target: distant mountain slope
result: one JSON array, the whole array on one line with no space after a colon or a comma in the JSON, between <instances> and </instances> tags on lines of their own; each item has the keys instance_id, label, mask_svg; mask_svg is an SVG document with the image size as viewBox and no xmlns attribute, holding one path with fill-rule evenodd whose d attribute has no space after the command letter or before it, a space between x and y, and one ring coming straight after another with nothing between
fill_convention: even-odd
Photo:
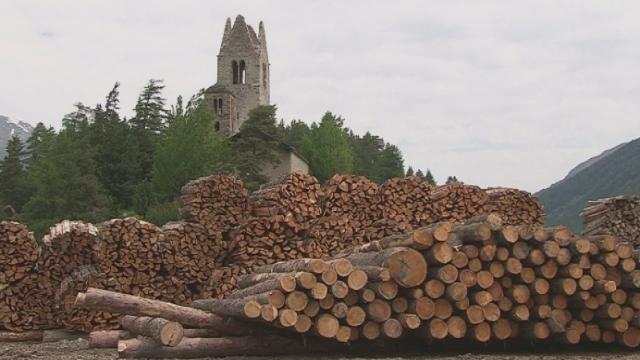
<instances>
[{"instance_id":1,"label":"distant mountain slope","mask_svg":"<svg viewBox=\"0 0 640 360\"><path fill-rule=\"evenodd\" d=\"M594 158L590 159L574 168L564 179L537 193L538 198L543 202L546 216L546 221L548 225L565 224L577 231L582 229L582 225L579 213L586 206L587 201L601 198L627 194L640 194L640 138L615 147Z\"/></svg>"},{"instance_id":2,"label":"distant mountain slope","mask_svg":"<svg viewBox=\"0 0 640 360\"><path fill-rule=\"evenodd\" d=\"M6 145L8 141L14 134L25 140L29 137L33 129L31 125L20 121L17 124L10 121L8 117L0 115L0 159L4 158L5 154Z\"/></svg>"}]
</instances>

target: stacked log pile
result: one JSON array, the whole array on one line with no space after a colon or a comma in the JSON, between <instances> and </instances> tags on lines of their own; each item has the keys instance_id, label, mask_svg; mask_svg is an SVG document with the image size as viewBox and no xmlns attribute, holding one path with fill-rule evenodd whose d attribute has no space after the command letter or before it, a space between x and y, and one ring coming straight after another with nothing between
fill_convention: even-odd
<instances>
[{"instance_id":1,"label":"stacked log pile","mask_svg":"<svg viewBox=\"0 0 640 360\"><path fill-rule=\"evenodd\" d=\"M329 217L344 218L348 223L352 229L359 230L367 227L371 225L376 221L382 218L381 209L379 206L378 186L365 177L361 176L346 175L336 174L323 186L323 199L322 204L323 212L323 216Z\"/></svg>"},{"instance_id":2,"label":"stacked log pile","mask_svg":"<svg viewBox=\"0 0 640 360\"><path fill-rule=\"evenodd\" d=\"M37 262L39 271L49 278L55 284L59 284L67 277L77 269L86 265L91 265L96 263L96 250L99 244L98 235L98 230L94 225L78 221L70 221L66 220L51 227L48 233L44 236L40 255Z\"/></svg>"},{"instance_id":3,"label":"stacked log pile","mask_svg":"<svg viewBox=\"0 0 640 360\"><path fill-rule=\"evenodd\" d=\"M27 276L32 268L33 268L38 257L38 249L37 244L32 232L29 231L25 225L15 222L10 222L2 221L0 224L0 284L8 284L19 280Z\"/></svg>"},{"instance_id":4,"label":"stacked log pile","mask_svg":"<svg viewBox=\"0 0 640 360\"><path fill-rule=\"evenodd\" d=\"M321 205L322 193L321 186L317 179L310 175L299 172L295 172L276 182L264 185L250 195L249 200L253 215L259 217L270 217L278 215L293 217L293 221L303 223L319 217L322 213Z\"/></svg>"},{"instance_id":5,"label":"stacked log pile","mask_svg":"<svg viewBox=\"0 0 640 360\"><path fill-rule=\"evenodd\" d=\"M379 195L380 206L383 218L400 223L404 223L413 226L420 226L433 223L437 221L437 216L434 211L432 202L430 196L432 187L417 176L410 176L403 178L395 178L387 180L380 188Z\"/></svg>"},{"instance_id":6,"label":"stacked log pile","mask_svg":"<svg viewBox=\"0 0 640 360\"><path fill-rule=\"evenodd\" d=\"M182 187L180 199L181 206L180 211L186 221L200 224L206 228L209 236L216 238L218 233L225 233L240 224L247 216L249 211L248 204L248 193L240 179L225 175L212 175L189 182Z\"/></svg>"},{"instance_id":7,"label":"stacked log pile","mask_svg":"<svg viewBox=\"0 0 640 360\"><path fill-rule=\"evenodd\" d=\"M504 224L510 225L523 224L544 224L544 218L543 207L539 200L530 193L525 191L511 188L490 188L485 190L489 197L489 211L499 214L502 217Z\"/></svg>"},{"instance_id":8,"label":"stacked log pile","mask_svg":"<svg viewBox=\"0 0 640 360\"><path fill-rule=\"evenodd\" d=\"M253 354L252 350L238 345L248 341L261 343L262 355L279 353L282 349L270 350L265 342L268 336L276 336L286 344L296 338L286 334L306 334L333 343L356 344L378 339L387 344L414 337L434 342L450 339L479 343L512 339L542 342L559 342L573 345L583 342L617 343L630 347L640 347L640 271L631 247L612 236L586 237L574 234L565 227L550 228L503 225L500 216L491 214L476 217L464 224L442 222L345 250L331 259L295 259L257 267L253 272L239 277L237 283L239 289L223 299L207 299L195 301L192 306L200 310L197 322L190 311L172 307L161 314L167 320L179 322L185 327L191 326L208 328L216 335L202 336L208 339L184 339L176 346L161 345L160 340L150 337L119 341L118 348L122 357L174 357L244 355ZM91 305L103 309L126 312L135 299L118 302L114 296L102 294L102 300ZM160 314L156 311L140 312L141 306L135 306L134 316ZM78 298L86 306L90 291ZM248 330L242 324L251 324Z\"/></svg>"},{"instance_id":9,"label":"stacked log pile","mask_svg":"<svg viewBox=\"0 0 640 360\"><path fill-rule=\"evenodd\" d=\"M640 247L640 197L636 196L619 196L617 197L602 199L595 201L590 201L588 206L582 211L581 216L583 219L583 233L589 235L613 234L632 243L636 247Z\"/></svg>"},{"instance_id":10,"label":"stacked log pile","mask_svg":"<svg viewBox=\"0 0 640 360\"><path fill-rule=\"evenodd\" d=\"M121 315L102 311L85 310L73 306L78 293L85 292L88 288L113 289L115 284L108 282L106 278L96 271L95 267L91 265L86 265L77 269L62 282L55 296L56 302L58 305L61 324L67 329L88 332L100 330L118 329Z\"/></svg>"},{"instance_id":11,"label":"stacked log pile","mask_svg":"<svg viewBox=\"0 0 640 360\"><path fill-rule=\"evenodd\" d=\"M39 329L49 329L59 327L59 323L55 310L55 303L54 299L55 295L54 286L48 277L40 273L34 269L26 273L21 279L11 283L5 288L0 291L0 324L5 328L14 331L20 332Z\"/></svg>"},{"instance_id":12,"label":"stacked log pile","mask_svg":"<svg viewBox=\"0 0 640 360\"><path fill-rule=\"evenodd\" d=\"M437 187L430 192L430 200L435 216L435 220L427 223L419 224L424 225L440 221L463 222L476 215L485 214L489 212L489 198L486 192L476 186L467 185L457 182L446 185Z\"/></svg>"}]
</instances>

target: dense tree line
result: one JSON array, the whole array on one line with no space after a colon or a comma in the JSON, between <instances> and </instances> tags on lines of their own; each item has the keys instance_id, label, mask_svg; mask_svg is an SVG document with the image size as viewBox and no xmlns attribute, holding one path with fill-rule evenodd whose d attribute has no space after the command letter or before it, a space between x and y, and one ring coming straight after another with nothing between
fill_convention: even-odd
<instances>
[{"instance_id":1,"label":"dense tree line","mask_svg":"<svg viewBox=\"0 0 640 360\"><path fill-rule=\"evenodd\" d=\"M80 219L97 223L116 216L138 215L158 224L179 218L176 197L181 187L190 180L215 172L234 173L242 177L248 187L255 188L268 180L260 171L264 163L278 163L277 150L282 142L292 145L309 161L312 173L323 182L336 173L349 173L366 176L379 184L388 178L405 175L402 153L397 147L368 132L361 136L345 127L343 118L327 112L320 121L308 125L301 121L276 123L276 106L263 106L253 109L238 134L231 138L226 138L213 129L214 114L205 104L202 91L192 97L184 104L181 97L168 109L162 94L164 86L160 80L150 80L139 95L132 118L128 119L120 115L118 82L109 92L104 102L91 107L78 102L72 112L64 116L60 130L56 131L39 123L25 143L15 136L8 143L6 156L0 163L0 218L14 218L30 225L40 235L51 225L63 219ZM432 174L419 171L415 174L434 184Z\"/></svg>"}]
</instances>

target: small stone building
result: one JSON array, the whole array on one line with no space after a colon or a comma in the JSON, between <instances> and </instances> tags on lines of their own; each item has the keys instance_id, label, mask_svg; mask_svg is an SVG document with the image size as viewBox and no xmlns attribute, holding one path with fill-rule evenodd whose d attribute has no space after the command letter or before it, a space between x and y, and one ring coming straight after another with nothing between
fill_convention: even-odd
<instances>
[{"instance_id":1,"label":"small stone building","mask_svg":"<svg viewBox=\"0 0 640 360\"><path fill-rule=\"evenodd\" d=\"M227 19L217 62L217 83L205 90L205 100L214 111L216 115L214 126L217 130L229 137L236 135L247 118L250 111L258 106L270 104L270 67L267 50L266 35L263 23L259 22L258 33L249 25L245 21L242 15L238 15L233 24ZM280 164L267 164L263 165L264 173L270 180L275 180L295 171L302 171L308 174L309 168L308 162L290 145L281 143L279 148L280 156Z\"/></svg>"}]
</instances>

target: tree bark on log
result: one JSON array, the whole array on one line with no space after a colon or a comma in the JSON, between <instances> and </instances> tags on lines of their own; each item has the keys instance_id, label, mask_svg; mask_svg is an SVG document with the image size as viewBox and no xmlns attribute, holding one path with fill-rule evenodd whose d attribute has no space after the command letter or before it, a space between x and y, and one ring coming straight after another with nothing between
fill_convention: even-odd
<instances>
[{"instance_id":1,"label":"tree bark on log","mask_svg":"<svg viewBox=\"0 0 640 360\"><path fill-rule=\"evenodd\" d=\"M123 329L127 330L133 334L139 335L151 338L159 344L166 346L178 346L184 335L184 330L181 324L161 318L145 317L147 316L138 317L127 315L121 319L121 324Z\"/></svg>"}]
</instances>

